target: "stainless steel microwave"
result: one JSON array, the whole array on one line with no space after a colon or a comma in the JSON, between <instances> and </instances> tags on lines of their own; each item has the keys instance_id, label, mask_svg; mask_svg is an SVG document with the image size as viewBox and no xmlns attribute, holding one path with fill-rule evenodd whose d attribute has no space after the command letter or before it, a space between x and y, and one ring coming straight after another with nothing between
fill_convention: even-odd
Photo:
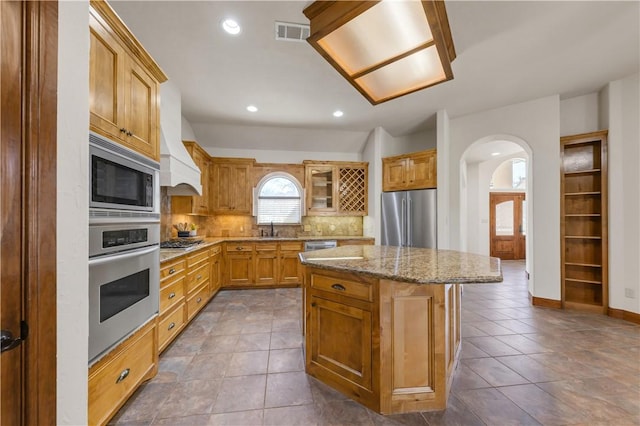
<instances>
[{"instance_id":1,"label":"stainless steel microwave","mask_svg":"<svg viewBox=\"0 0 640 426\"><path fill-rule=\"evenodd\" d=\"M89 140L90 166L89 180L90 195L89 206L91 210L118 211L126 216L126 212L145 212L160 215L159 163L115 143L97 134L90 132Z\"/></svg>"}]
</instances>

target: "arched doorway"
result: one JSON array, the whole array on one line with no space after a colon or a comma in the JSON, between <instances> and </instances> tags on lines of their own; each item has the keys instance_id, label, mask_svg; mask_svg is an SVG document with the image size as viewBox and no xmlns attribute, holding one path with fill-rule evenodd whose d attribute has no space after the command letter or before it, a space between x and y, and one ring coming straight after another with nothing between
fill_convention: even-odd
<instances>
[{"instance_id":1,"label":"arched doorway","mask_svg":"<svg viewBox=\"0 0 640 426\"><path fill-rule=\"evenodd\" d=\"M526 251L526 231L527 227L526 202L526 185L527 181L526 168L526 158L516 157L505 160L496 167L489 184L489 205L490 255L505 260L518 260L525 259Z\"/></svg>"},{"instance_id":2,"label":"arched doorway","mask_svg":"<svg viewBox=\"0 0 640 426\"><path fill-rule=\"evenodd\" d=\"M533 224L525 219L531 216L534 201L530 190L532 183L532 151L527 142L513 135L490 135L474 142L463 153L460 160L460 246L462 250L487 255L491 255L491 192L510 192L522 194L523 202L519 203L524 223L522 229L527 238L522 238L522 254L526 259L526 270L529 271L533 260ZM504 168L513 167L513 159L523 160L516 164L516 173L512 170L501 175L511 183L511 188L497 182L491 185L495 172L502 164ZM513 177L519 178L521 168L524 167L524 181L516 183L519 188L513 189ZM514 234L521 230L514 219ZM498 186L506 186L499 190ZM514 207L518 201L514 201Z\"/></svg>"}]
</instances>

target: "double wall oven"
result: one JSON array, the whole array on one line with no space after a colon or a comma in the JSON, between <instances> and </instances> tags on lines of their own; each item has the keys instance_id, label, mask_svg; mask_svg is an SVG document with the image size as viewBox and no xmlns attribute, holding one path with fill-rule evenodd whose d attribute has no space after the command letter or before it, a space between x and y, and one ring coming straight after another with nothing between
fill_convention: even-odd
<instances>
[{"instance_id":1,"label":"double wall oven","mask_svg":"<svg viewBox=\"0 0 640 426\"><path fill-rule=\"evenodd\" d=\"M94 133L90 133L89 214L89 361L94 361L145 323L159 311L159 260L160 226L159 164Z\"/></svg>"}]
</instances>

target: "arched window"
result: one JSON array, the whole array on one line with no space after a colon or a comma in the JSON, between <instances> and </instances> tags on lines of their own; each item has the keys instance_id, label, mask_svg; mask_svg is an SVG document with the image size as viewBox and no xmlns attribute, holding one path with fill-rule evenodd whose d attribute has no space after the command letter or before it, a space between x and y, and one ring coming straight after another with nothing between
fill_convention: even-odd
<instances>
[{"instance_id":1,"label":"arched window","mask_svg":"<svg viewBox=\"0 0 640 426\"><path fill-rule=\"evenodd\" d=\"M302 187L293 176L283 172L275 172L267 175L260 181L256 189L254 200L256 207L257 224L300 224L302 211Z\"/></svg>"},{"instance_id":2,"label":"arched window","mask_svg":"<svg viewBox=\"0 0 640 426\"><path fill-rule=\"evenodd\" d=\"M527 169L526 160L521 158L513 158L505 161L496 168L492 176L490 184L490 188L499 190L520 189L526 189L526 175Z\"/></svg>"}]
</instances>

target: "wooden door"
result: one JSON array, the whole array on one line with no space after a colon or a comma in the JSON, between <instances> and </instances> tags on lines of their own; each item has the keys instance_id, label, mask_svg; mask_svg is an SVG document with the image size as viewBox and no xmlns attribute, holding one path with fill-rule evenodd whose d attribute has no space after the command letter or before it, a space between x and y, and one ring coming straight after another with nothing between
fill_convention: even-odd
<instances>
[{"instance_id":1,"label":"wooden door","mask_svg":"<svg viewBox=\"0 0 640 426\"><path fill-rule=\"evenodd\" d=\"M436 150L428 150L420 153L416 155L412 155L408 160L407 171L407 179L408 187L411 189L435 188L437 185L437 175L436 154Z\"/></svg>"},{"instance_id":2,"label":"wooden door","mask_svg":"<svg viewBox=\"0 0 640 426\"><path fill-rule=\"evenodd\" d=\"M2 236L0 243L0 328L6 338L0 357L0 424L54 424L56 420L56 181L57 59L57 1L37 2L1 1L0 6L0 56L2 67L0 78L1 93L0 128L0 215Z\"/></svg>"},{"instance_id":3,"label":"wooden door","mask_svg":"<svg viewBox=\"0 0 640 426\"><path fill-rule=\"evenodd\" d=\"M232 205L233 214L251 214L251 189L250 166L246 165L235 165L233 171L233 180L231 183L233 188L231 192L233 200Z\"/></svg>"},{"instance_id":4,"label":"wooden door","mask_svg":"<svg viewBox=\"0 0 640 426\"><path fill-rule=\"evenodd\" d=\"M213 165L212 190L214 191L213 200L213 213L227 213L232 211L232 200L233 196L231 193L233 181L233 165L225 163L217 163Z\"/></svg>"},{"instance_id":5,"label":"wooden door","mask_svg":"<svg viewBox=\"0 0 640 426\"><path fill-rule=\"evenodd\" d=\"M210 298L217 293L221 286L222 276L221 278L222 273L221 266L221 256L218 254L211 259L210 291Z\"/></svg>"},{"instance_id":6,"label":"wooden door","mask_svg":"<svg viewBox=\"0 0 640 426\"><path fill-rule=\"evenodd\" d=\"M157 83L145 70L132 59L126 61L127 66L125 74L125 127L127 131L127 142L131 148L159 162L158 126Z\"/></svg>"},{"instance_id":7,"label":"wooden door","mask_svg":"<svg viewBox=\"0 0 640 426\"><path fill-rule=\"evenodd\" d=\"M344 379L368 390L372 390L373 385L372 380L372 313L361 308L325 299L312 294L309 305L311 312L308 342L310 346L307 350L307 368L322 374L327 370L332 372L339 377L334 380Z\"/></svg>"},{"instance_id":8,"label":"wooden door","mask_svg":"<svg viewBox=\"0 0 640 426\"><path fill-rule=\"evenodd\" d=\"M89 86L90 129L114 140L126 140L124 117L124 82L121 81L124 74L124 62L125 52L113 34L106 26L100 17L91 13L90 18L90 41Z\"/></svg>"},{"instance_id":9,"label":"wooden door","mask_svg":"<svg viewBox=\"0 0 640 426\"><path fill-rule=\"evenodd\" d=\"M307 210L309 215L320 214L335 213L337 210L337 190L336 186L337 178L337 169L332 165L319 165L307 164L305 172L306 172L307 200Z\"/></svg>"},{"instance_id":10,"label":"wooden door","mask_svg":"<svg viewBox=\"0 0 640 426\"><path fill-rule=\"evenodd\" d=\"M229 285L234 286L239 285L244 286L253 284L253 270L252 257L250 253L242 253L240 254L227 254L226 263L226 280Z\"/></svg>"},{"instance_id":11,"label":"wooden door","mask_svg":"<svg viewBox=\"0 0 640 426\"><path fill-rule=\"evenodd\" d=\"M383 159L383 190L388 191L401 190L405 188L406 175L407 171L407 159Z\"/></svg>"},{"instance_id":12,"label":"wooden door","mask_svg":"<svg viewBox=\"0 0 640 426\"><path fill-rule=\"evenodd\" d=\"M526 224L524 218L526 212L525 203L525 193L490 193L490 255L505 260L524 259L526 255Z\"/></svg>"}]
</instances>

